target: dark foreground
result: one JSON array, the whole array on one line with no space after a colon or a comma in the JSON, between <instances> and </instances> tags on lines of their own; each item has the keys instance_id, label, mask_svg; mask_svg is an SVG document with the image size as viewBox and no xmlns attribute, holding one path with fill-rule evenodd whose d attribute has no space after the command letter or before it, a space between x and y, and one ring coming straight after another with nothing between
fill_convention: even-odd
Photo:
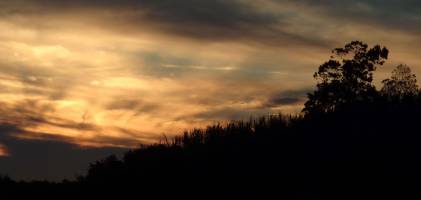
<instances>
[{"instance_id":1,"label":"dark foreground","mask_svg":"<svg viewBox=\"0 0 421 200\"><path fill-rule=\"evenodd\" d=\"M386 111L377 104L360 110L354 108L350 111L328 114L312 119L297 117L274 116L246 122L234 122L224 126L217 125L209 127L205 130L194 130L180 137L151 146L140 148L129 152L121 159L112 156L91 165L88 174L75 181L58 183L38 182L16 182L4 179L1 184L2 194L12 196L75 197L79 198L87 196L98 197L133 195L140 198L149 196L178 198L202 198L277 197L283 199L351 199L370 198L377 199L387 197L411 199L417 195L420 187L421 167L421 130L419 120L421 109L400 107Z\"/></svg>"}]
</instances>

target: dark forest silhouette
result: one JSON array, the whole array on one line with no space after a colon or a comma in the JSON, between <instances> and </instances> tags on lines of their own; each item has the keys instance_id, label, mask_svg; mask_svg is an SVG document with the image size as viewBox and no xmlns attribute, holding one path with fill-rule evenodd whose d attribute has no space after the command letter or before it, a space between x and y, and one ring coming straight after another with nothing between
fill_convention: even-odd
<instances>
[{"instance_id":1,"label":"dark forest silhouette","mask_svg":"<svg viewBox=\"0 0 421 200\"><path fill-rule=\"evenodd\" d=\"M135 194L139 197L150 195L158 197L195 197L199 199L206 197L260 197L275 196L282 199L324 199L332 197L338 199L394 197L404 199L418 189L421 175L421 127L419 120L421 113L421 95L416 82L416 78L407 65L401 64L394 69L390 78L383 81L383 87L378 91L372 83L375 70L386 62L389 52L387 48L377 45L371 48L363 42L354 41L341 48L334 49L331 58L319 67L314 76L318 82L316 90L310 94L301 115L272 115L248 120L212 125L206 128L187 131L182 135L151 145L145 145L128 152L120 159L113 155L91 164L86 175L78 177L76 181L64 181L60 183L38 182L17 182L6 177L0 178L1 189L15 195L45 194L44 195L58 194L78 197L82 194L101 196Z\"/></svg>"}]
</instances>

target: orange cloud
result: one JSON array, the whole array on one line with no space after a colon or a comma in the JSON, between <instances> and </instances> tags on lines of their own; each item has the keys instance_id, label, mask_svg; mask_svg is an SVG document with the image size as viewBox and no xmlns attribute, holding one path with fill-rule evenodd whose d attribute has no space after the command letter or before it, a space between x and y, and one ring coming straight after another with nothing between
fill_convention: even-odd
<instances>
[{"instance_id":1,"label":"orange cloud","mask_svg":"<svg viewBox=\"0 0 421 200\"><path fill-rule=\"evenodd\" d=\"M0 144L0 157L4 157L9 156L9 153L7 149L4 145Z\"/></svg>"}]
</instances>

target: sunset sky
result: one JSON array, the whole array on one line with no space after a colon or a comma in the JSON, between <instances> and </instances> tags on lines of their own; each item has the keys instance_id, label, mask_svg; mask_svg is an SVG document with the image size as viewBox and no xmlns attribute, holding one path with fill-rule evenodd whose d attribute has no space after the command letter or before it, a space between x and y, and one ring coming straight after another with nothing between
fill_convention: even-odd
<instances>
[{"instance_id":1,"label":"sunset sky","mask_svg":"<svg viewBox=\"0 0 421 200\"><path fill-rule=\"evenodd\" d=\"M421 72L421 2L416 0L198 0L12 0L0 2L0 111L0 174L8 174L19 179L51 179L72 178L87 168L89 163L112 153L118 153L142 143L156 142L165 134L170 136L194 127L201 127L220 121L241 119L273 113L298 113L302 108L306 93L312 91L315 83L312 77L318 66L329 58L332 48L339 47L352 40L362 40L371 45L379 44L387 46L391 52L388 62L376 72L376 84L389 75L392 68L401 63L408 64L418 76Z\"/></svg>"}]
</instances>

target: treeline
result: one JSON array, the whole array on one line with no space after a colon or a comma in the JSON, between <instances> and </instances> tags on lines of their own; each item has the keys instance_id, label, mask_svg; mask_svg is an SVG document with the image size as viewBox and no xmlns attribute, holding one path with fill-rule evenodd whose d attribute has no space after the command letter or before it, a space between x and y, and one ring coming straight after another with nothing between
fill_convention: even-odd
<instances>
[{"instance_id":1,"label":"treeline","mask_svg":"<svg viewBox=\"0 0 421 200\"><path fill-rule=\"evenodd\" d=\"M404 199L415 193L420 185L418 180L421 176L421 95L416 82L416 78L408 66L401 64L394 69L390 78L384 80L382 89L376 89L372 83L375 70L387 61L389 50L378 45L371 48L362 42L354 41L341 48L334 49L331 59L321 65L314 76L318 82L316 90L309 95L301 115L273 115L252 119L212 125L202 129L194 129L174 138L164 139L159 143L145 146L129 151L121 158L111 156L90 165L87 174L74 181L60 183L34 182L30 183L16 182L6 178L0 180L1 186L15 192L24 191L28 194L65 194L77 196L83 194L106 196L111 195L136 194L140 197L148 195L176 198L194 197L200 199L207 197L222 198L230 197L234 198L247 197L265 198L273 197L288 199L323 199L331 197L338 199L373 198L392 197Z\"/></svg>"}]
</instances>

